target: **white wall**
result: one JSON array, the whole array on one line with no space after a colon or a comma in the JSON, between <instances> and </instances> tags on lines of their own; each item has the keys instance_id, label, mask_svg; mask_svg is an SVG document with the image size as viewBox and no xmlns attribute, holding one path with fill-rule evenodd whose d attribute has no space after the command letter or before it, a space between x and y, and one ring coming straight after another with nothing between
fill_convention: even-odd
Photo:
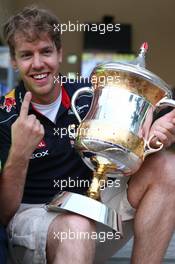
<instances>
[{"instance_id":1,"label":"white wall","mask_svg":"<svg viewBox=\"0 0 175 264\"><path fill-rule=\"evenodd\" d=\"M2 37L2 26L3 24L9 16L13 14L16 6L14 2L11 0L12 1L8 0L0 0L0 37Z\"/></svg>"}]
</instances>

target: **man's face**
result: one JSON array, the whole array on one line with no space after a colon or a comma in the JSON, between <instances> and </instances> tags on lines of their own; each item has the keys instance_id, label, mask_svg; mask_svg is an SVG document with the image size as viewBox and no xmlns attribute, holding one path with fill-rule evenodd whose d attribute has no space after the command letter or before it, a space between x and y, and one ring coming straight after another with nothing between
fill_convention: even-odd
<instances>
[{"instance_id":1,"label":"man's face","mask_svg":"<svg viewBox=\"0 0 175 264\"><path fill-rule=\"evenodd\" d=\"M43 37L32 42L26 41L25 37L17 35L15 39L15 56L12 60L13 66L19 70L20 77L24 82L26 89L32 92L33 96L32 101L40 103L50 103L54 101L57 97L59 93L59 89L58 84L54 85L54 76L58 76L59 70L59 66L62 61L62 54L61 50L58 51L54 43L47 34L43 34Z\"/></svg>"}]
</instances>

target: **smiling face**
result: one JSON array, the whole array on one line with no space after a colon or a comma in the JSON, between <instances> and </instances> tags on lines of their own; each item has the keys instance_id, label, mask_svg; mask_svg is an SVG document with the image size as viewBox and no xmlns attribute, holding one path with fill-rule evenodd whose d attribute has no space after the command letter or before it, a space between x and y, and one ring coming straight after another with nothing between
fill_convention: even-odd
<instances>
[{"instance_id":1,"label":"smiling face","mask_svg":"<svg viewBox=\"0 0 175 264\"><path fill-rule=\"evenodd\" d=\"M32 92L32 101L42 104L47 104L51 103L56 100L60 92L60 87L58 83L54 84L54 76L58 77L60 65L62 61L62 50L57 50L55 44L47 34L43 33L39 39L33 41L29 41L23 36L18 33L15 37L15 54L12 60L13 67L18 69L20 76L24 83L26 89Z\"/></svg>"}]
</instances>

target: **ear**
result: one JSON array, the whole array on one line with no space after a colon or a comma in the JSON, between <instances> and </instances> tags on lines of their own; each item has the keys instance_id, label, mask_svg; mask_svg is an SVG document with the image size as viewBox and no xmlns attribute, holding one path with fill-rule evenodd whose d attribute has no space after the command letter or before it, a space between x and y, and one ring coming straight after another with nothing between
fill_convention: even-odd
<instances>
[{"instance_id":1,"label":"ear","mask_svg":"<svg viewBox=\"0 0 175 264\"><path fill-rule=\"evenodd\" d=\"M18 69L17 64L15 57L11 57L11 63L14 70L17 70Z\"/></svg>"}]
</instances>

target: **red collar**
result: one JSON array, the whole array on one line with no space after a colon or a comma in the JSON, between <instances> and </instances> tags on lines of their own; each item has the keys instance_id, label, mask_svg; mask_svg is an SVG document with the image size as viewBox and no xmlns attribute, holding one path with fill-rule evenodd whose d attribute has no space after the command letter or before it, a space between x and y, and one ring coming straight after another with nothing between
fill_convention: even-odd
<instances>
[{"instance_id":1,"label":"red collar","mask_svg":"<svg viewBox=\"0 0 175 264\"><path fill-rule=\"evenodd\" d=\"M62 104L66 109L70 108L71 103L70 98L66 90L62 84Z\"/></svg>"}]
</instances>

